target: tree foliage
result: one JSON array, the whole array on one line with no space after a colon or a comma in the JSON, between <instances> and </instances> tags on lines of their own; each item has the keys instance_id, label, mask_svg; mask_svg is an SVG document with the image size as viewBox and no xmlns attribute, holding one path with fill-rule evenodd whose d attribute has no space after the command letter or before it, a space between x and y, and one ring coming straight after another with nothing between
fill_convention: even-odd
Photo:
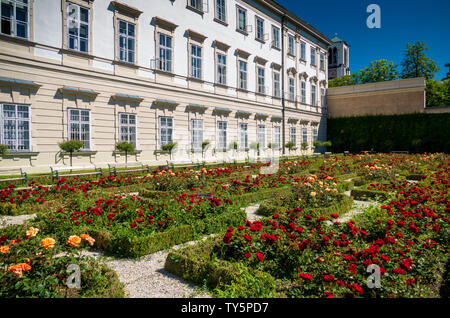
<instances>
[{"instance_id":1,"label":"tree foliage","mask_svg":"<svg viewBox=\"0 0 450 318\"><path fill-rule=\"evenodd\" d=\"M436 64L436 62L427 57L424 52L428 49L424 41L418 41L414 44L407 43L405 53L405 57L401 65L402 66L401 77L404 79L409 78L424 77L428 80L433 79L435 75L439 70Z\"/></svg>"},{"instance_id":2,"label":"tree foliage","mask_svg":"<svg viewBox=\"0 0 450 318\"><path fill-rule=\"evenodd\" d=\"M356 78L354 74L350 75L346 75L329 80L328 86L329 88L336 87L346 86L353 85L357 84L358 79Z\"/></svg>"},{"instance_id":3,"label":"tree foliage","mask_svg":"<svg viewBox=\"0 0 450 318\"><path fill-rule=\"evenodd\" d=\"M357 75L358 81L360 84L373 83L378 82L395 80L399 77L398 73L396 69L396 65L391 61L387 61L385 58L380 60L372 61L369 66L359 71Z\"/></svg>"},{"instance_id":4,"label":"tree foliage","mask_svg":"<svg viewBox=\"0 0 450 318\"><path fill-rule=\"evenodd\" d=\"M426 103L428 107L433 106L450 106L450 81L440 82L432 80L428 80L426 90Z\"/></svg>"}]
</instances>

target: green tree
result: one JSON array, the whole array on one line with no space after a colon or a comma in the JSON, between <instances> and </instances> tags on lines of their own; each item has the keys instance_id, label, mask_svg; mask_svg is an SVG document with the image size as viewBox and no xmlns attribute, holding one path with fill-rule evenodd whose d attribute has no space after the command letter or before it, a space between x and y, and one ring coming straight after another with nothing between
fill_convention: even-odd
<instances>
[{"instance_id":1,"label":"green tree","mask_svg":"<svg viewBox=\"0 0 450 318\"><path fill-rule=\"evenodd\" d=\"M396 65L392 62L385 59L380 60L372 61L369 66L361 70L357 74L353 74L357 77L360 84L371 83L386 81L394 80L398 79L398 73L396 69Z\"/></svg>"},{"instance_id":2,"label":"green tree","mask_svg":"<svg viewBox=\"0 0 450 318\"><path fill-rule=\"evenodd\" d=\"M116 149L120 151L125 152L126 159L126 163L127 163L127 159L128 155L129 152L133 152L135 149L134 143L133 145L132 143L125 141L120 142L116 143Z\"/></svg>"},{"instance_id":3,"label":"green tree","mask_svg":"<svg viewBox=\"0 0 450 318\"><path fill-rule=\"evenodd\" d=\"M407 43L405 54L405 57L401 64L402 68L401 74L401 78L405 79L408 78L424 77L428 80L433 79L435 75L439 70L436 64L436 62L427 57L424 52L428 49L424 41L418 41L414 44Z\"/></svg>"},{"instance_id":4,"label":"green tree","mask_svg":"<svg viewBox=\"0 0 450 318\"><path fill-rule=\"evenodd\" d=\"M358 73L350 75L344 75L340 77L335 78L331 80L329 80L328 87L330 88L334 87L338 87L345 86L354 85L358 84L358 79L357 77Z\"/></svg>"},{"instance_id":5,"label":"green tree","mask_svg":"<svg viewBox=\"0 0 450 318\"><path fill-rule=\"evenodd\" d=\"M170 160L172 160L172 153L175 148L176 148L177 144L176 142L170 142L161 146L161 150L166 151L168 151L170 156Z\"/></svg>"},{"instance_id":6,"label":"green tree","mask_svg":"<svg viewBox=\"0 0 450 318\"><path fill-rule=\"evenodd\" d=\"M2 156L6 154L7 154L8 150L8 146L3 144L0 144L0 155Z\"/></svg>"},{"instance_id":7,"label":"green tree","mask_svg":"<svg viewBox=\"0 0 450 318\"><path fill-rule=\"evenodd\" d=\"M78 140L68 140L58 144L61 150L69 153L70 157L70 166L72 166L72 160L73 152L78 151L83 147L83 142Z\"/></svg>"},{"instance_id":8,"label":"green tree","mask_svg":"<svg viewBox=\"0 0 450 318\"><path fill-rule=\"evenodd\" d=\"M426 102L427 106L450 106L450 81L439 82L432 80L428 80L426 87Z\"/></svg>"}]
</instances>

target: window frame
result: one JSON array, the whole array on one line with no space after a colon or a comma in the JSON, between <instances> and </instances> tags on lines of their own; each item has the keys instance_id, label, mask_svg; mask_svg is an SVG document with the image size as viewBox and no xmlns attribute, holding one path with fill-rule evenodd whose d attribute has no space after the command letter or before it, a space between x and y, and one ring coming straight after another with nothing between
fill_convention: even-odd
<instances>
[{"instance_id":1,"label":"window frame","mask_svg":"<svg viewBox=\"0 0 450 318\"><path fill-rule=\"evenodd\" d=\"M308 128L306 127L302 127L302 143L306 142L306 143L310 144L308 142Z\"/></svg>"},{"instance_id":2,"label":"window frame","mask_svg":"<svg viewBox=\"0 0 450 318\"><path fill-rule=\"evenodd\" d=\"M68 118L67 122L68 128L68 140L78 140L82 142L83 142L83 146L80 150L87 151L92 151L92 135L91 131L92 129L91 118L92 118L90 109L71 108L67 108L68 112ZM82 111L87 111L89 115L89 122L88 120L89 129L88 134L89 132L89 147L85 147L85 140L82 139L82 132L81 128L82 124L87 122L81 120L82 117L81 112L84 112ZM72 138L72 123L75 122L71 117L71 111L75 111L79 112L78 116L79 118L78 122L80 126L79 127L79 131L80 139L76 139Z\"/></svg>"},{"instance_id":3,"label":"window frame","mask_svg":"<svg viewBox=\"0 0 450 318\"><path fill-rule=\"evenodd\" d=\"M290 141L294 143L295 147L297 144L297 134L296 136L297 132L296 127L290 127L290 132L289 130L290 137Z\"/></svg>"},{"instance_id":4,"label":"window frame","mask_svg":"<svg viewBox=\"0 0 450 318\"><path fill-rule=\"evenodd\" d=\"M295 101L296 100L295 95L295 78L293 77L288 77L288 84L289 94L289 98L291 101Z\"/></svg>"},{"instance_id":5,"label":"window frame","mask_svg":"<svg viewBox=\"0 0 450 318\"><path fill-rule=\"evenodd\" d=\"M256 64L256 87L256 93L261 94L266 94L265 89L265 67L259 64ZM260 72L262 69L262 75L261 77ZM260 81L262 78L262 84ZM262 91L261 89L262 87Z\"/></svg>"},{"instance_id":6,"label":"window frame","mask_svg":"<svg viewBox=\"0 0 450 318\"><path fill-rule=\"evenodd\" d=\"M300 41L300 59L301 61L305 61L306 63L306 42Z\"/></svg>"},{"instance_id":7,"label":"window frame","mask_svg":"<svg viewBox=\"0 0 450 318\"><path fill-rule=\"evenodd\" d=\"M137 24L120 18L117 18L117 41L118 39L117 48L117 60L120 62L132 64L136 64L137 50ZM126 39L126 48L124 49L126 58L125 60L121 59L121 51L123 50L120 45L121 44L121 40L120 40L122 37ZM125 36L124 34L119 31L121 31L120 24L121 22L126 24L126 32ZM134 36L131 36L127 33L129 33L129 25L133 25L134 29ZM133 50L130 50L128 45L130 39L132 39L134 44ZM129 51L133 52L133 61L129 61Z\"/></svg>"},{"instance_id":8,"label":"window frame","mask_svg":"<svg viewBox=\"0 0 450 318\"><path fill-rule=\"evenodd\" d=\"M216 83L222 85L227 85L227 54L225 54L221 52L216 52ZM225 63L219 63L219 55L224 57L225 59ZM221 74L220 69L223 68L223 72Z\"/></svg>"},{"instance_id":9,"label":"window frame","mask_svg":"<svg viewBox=\"0 0 450 318\"><path fill-rule=\"evenodd\" d=\"M317 106L317 89L316 85L312 84L311 87L311 105L313 106Z\"/></svg>"},{"instance_id":10,"label":"window frame","mask_svg":"<svg viewBox=\"0 0 450 318\"><path fill-rule=\"evenodd\" d=\"M236 30L241 31L239 32L247 33L247 29L246 31L248 17L247 16L247 9L244 8L238 5L236 5ZM244 24L243 28L240 28L240 22L239 15L240 11L244 13Z\"/></svg>"},{"instance_id":11,"label":"window frame","mask_svg":"<svg viewBox=\"0 0 450 318\"><path fill-rule=\"evenodd\" d=\"M92 10L91 6L87 5L82 5L78 3L70 1L66 1L65 24L65 47L69 50L87 54L91 53L91 34L92 30L91 27L92 19L91 14ZM77 42L78 48L70 48L70 38L74 36L70 36L70 29L69 25L71 21L68 12L70 6L76 6L78 11L78 30L77 28L78 34L78 38ZM81 40L80 29L81 31L81 24L87 25L88 30L86 39L87 50L83 51L80 46ZM88 11L88 22L83 22L80 20L81 14L81 10L82 8Z\"/></svg>"},{"instance_id":12,"label":"window frame","mask_svg":"<svg viewBox=\"0 0 450 318\"><path fill-rule=\"evenodd\" d=\"M173 142L174 128L174 117L172 116L159 116L158 119L158 132L159 136L158 137L159 149L162 149L162 146L169 143ZM163 129L171 129L170 140L167 138L167 142L163 143L162 140L162 133ZM161 122L163 118L167 120L168 119L172 120L171 121L171 126L165 126L163 127Z\"/></svg>"},{"instance_id":13,"label":"window frame","mask_svg":"<svg viewBox=\"0 0 450 318\"><path fill-rule=\"evenodd\" d=\"M264 39L264 19L256 15L255 16L255 40L262 41L260 42L265 42ZM259 37L258 38L259 28L258 22L260 22L262 25L261 36Z\"/></svg>"},{"instance_id":14,"label":"window frame","mask_svg":"<svg viewBox=\"0 0 450 318\"><path fill-rule=\"evenodd\" d=\"M8 152L13 153L24 153L32 151L32 122L31 105L29 104L14 103L4 102L0 102L0 140L1 144L5 144L5 145L9 146L5 141L5 125L4 106L9 105L14 106L15 117L7 117L6 120L13 120L15 124L15 130L14 149L10 149L8 146ZM27 122L28 126L28 149L19 149L19 121L23 121ZM28 114L27 120L22 119L25 117L19 117L18 113L19 113L18 107L27 107L27 116Z\"/></svg>"},{"instance_id":15,"label":"window frame","mask_svg":"<svg viewBox=\"0 0 450 318\"><path fill-rule=\"evenodd\" d=\"M217 124L217 149L222 151L227 149L227 138L228 138L227 134L228 122L226 121L218 121ZM222 139L221 132L224 132L223 137ZM223 129L223 124L225 127L225 129ZM221 144L223 141L223 145ZM222 129L221 127L222 124Z\"/></svg>"},{"instance_id":16,"label":"window frame","mask_svg":"<svg viewBox=\"0 0 450 318\"><path fill-rule=\"evenodd\" d=\"M280 49L280 28L274 25L272 25L272 43L271 47L276 49ZM275 31L277 32L277 37L275 38L274 30ZM275 45L274 46L274 41L277 44Z\"/></svg>"},{"instance_id":17,"label":"window frame","mask_svg":"<svg viewBox=\"0 0 450 318\"><path fill-rule=\"evenodd\" d=\"M170 73L174 72L173 71L173 36L162 32L158 32L157 42L158 64L158 70ZM165 55L164 61L162 60L161 55L161 50L165 51L164 57ZM162 47L161 42L161 38L163 37L165 38L164 43L165 43ZM170 38L170 47L167 46L167 38ZM167 59L167 52L170 52L170 59ZM171 67L167 68L167 66L168 65Z\"/></svg>"},{"instance_id":18,"label":"window frame","mask_svg":"<svg viewBox=\"0 0 450 318\"><path fill-rule=\"evenodd\" d=\"M193 118L191 120L191 149L195 151L202 150L203 136L203 119ZM201 127L195 127L194 123L201 123ZM197 136L198 139L199 140L195 140ZM196 134L197 131L197 135Z\"/></svg>"},{"instance_id":19,"label":"window frame","mask_svg":"<svg viewBox=\"0 0 450 318\"><path fill-rule=\"evenodd\" d=\"M288 55L294 56L295 58L295 36L288 34ZM291 43L291 39L292 41L292 46Z\"/></svg>"},{"instance_id":20,"label":"window frame","mask_svg":"<svg viewBox=\"0 0 450 318\"><path fill-rule=\"evenodd\" d=\"M316 48L312 47L310 49L311 57L310 55L311 60L310 62L311 66L317 67L316 62L316 56L317 52ZM314 55L313 53L314 51Z\"/></svg>"},{"instance_id":21,"label":"window frame","mask_svg":"<svg viewBox=\"0 0 450 318\"><path fill-rule=\"evenodd\" d=\"M0 34L8 36L15 38L20 39L31 41L32 39L32 19L33 13L32 15L33 0L28 0L26 4L21 0L9 0L13 5L12 14L9 18L9 22L10 34L4 33L2 27L3 23L3 18L1 4L0 5ZM16 11L17 4L21 4L26 6L27 10L26 16L27 22L22 21L18 24L26 24L25 31L27 36L23 37L17 35L17 27L18 23L17 16L17 9Z\"/></svg>"},{"instance_id":22,"label":"window frame","mask_svg":"<svg viewBox=\"0 0 450 318\"><path fill-rule=\"evenodd\" d=\"M306 81L304 81L302 80L300 84L301 92L301 103L306 104Z\"/></svg>"},{"instance_id":23,"label":"window frame","mask_svg":"<svg viewBox=\"0 0 450 318\"><path fill-rule=\"evenodd\" d=\"M273 96L276 98L281 98L281 72L276 70L273 70ZM277 75L278 76L278 80L275 79L275 75ZM276 84L278 84L278 89L276 88Z\"/></svg>"},{"instance_id":24,"label":"window frame","mask_svg":"<svg viewBox=\"0 0 450 318\"><path fill-rule=\"evenodd\" d=\"M190 68L189 77L195 79L202 80L203 76L202 64L203 62L203 47L200 45L196 43L189 43L189 54ZM199 56L193 53L194 46L196 49L196 53L200 52ZM196 61L196 63L193 62Z\"/></svg>"},{"instance_id":25,"label":"window frame","mask_svg":"<svg viewBox=\"0 0 450 318\"><path fill-rule=\"evenodd\" d=\"M257 127L257 141L259 144L259 148L262 149L266 148L266 126L263 124L258 124ZM262 140L262 144L261 141ZM262 136L262 139L261 138Z\"/></svg>"},{"instance_id":26,"label":"window frame","mask_svg":"<svg viewBox=\"0 0 450 318\"><path fill-rule=\"evenodd\" d=\"M227 23L227 1L225 0L215 0L215 19L225 24ZM222 1L223 5L223 11L224 19L222 19L219 17L218 10L219 7L218 2L221 1Z\"/></svg>"},{"instance_id":27,"label":"window frame","mask_svg":"<svg viewBox=\"0 0 450 318\"><path fill-rule=\"evenodd\" d=\"M130 143L133 143L135 147L136 150L138 145L137 140L137 135L138 137L137 130L137 114L133 113L123 112L119 112L118 115L118 119L119 139L118 137L119 142L124 141L126 141ZM127 137L127 139L126 140L122 138L122 127L125 127L124 126L128 128L128 132L126 133ZM130 140L130 136L131 134L129 129L130 127L134 127L134 142ZM122 123L122 115L126 115L127 117L127 123L125 124ZM134 116L134 124L129 123L130 119L129 118L130 116Z\"/></svg>"},{"instance_id":28,"label":"window frame","mask_svg":"<svg viewBox=\"0 0 450 318\"><path fill-rule=\"evenodd\" d=\"M273 139L272 143L277 145L277 149L280 149L281 147L281 126L277 125L273 126Z\"/></svg>"},{"instance_id":29,"label":"window frame","mask_svg":"<svg viewBox=\"0 0 450 318\"><path fill-rule=\"evenodd\" d=\"M241 150L245 150L249 149L248 138L248 123L241 123L243 122L239 123L239 149ZM243 142L243 136L244 138L244 145ZM245 129L242 128L245 127Z\"/></svg>"},{"instance_id":30,"label":"window frame","mask_svg":"<svg viewBox=\"0 0 450 318\"><path fill-rule=\"evenodd\" d=\"M242 90L248 90L248 61L243 59L238 59L238 88ZM241 70L241 63L245 66L245 70ZM245 77L245 78L241 76L242 75L246 76ZM243 84L245 85L240 85ZM244 86L246 87L241 87Z\"/></svg>"}]
</instances>

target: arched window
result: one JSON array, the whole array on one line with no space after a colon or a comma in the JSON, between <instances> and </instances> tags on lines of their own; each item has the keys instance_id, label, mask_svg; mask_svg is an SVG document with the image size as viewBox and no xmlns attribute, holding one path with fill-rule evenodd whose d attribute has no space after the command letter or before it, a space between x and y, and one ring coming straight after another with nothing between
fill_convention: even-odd
<instances>
[{"instance_id":1,"label":"arched window","mask_svg":"<svg viewBox=\"0 0 450 318\"><path fill-rule=\"evenodd\" d=\"M332 50L330 47L328 50L328 63L329 65L332 64Z\"/></svg>"},{"instance_id":2,"label":"arched window","mask_svg":"<svg viewBox=\"0 0 450 318\"><path fill-rule=\"evenodd\" d=\"M335 48L337 47L333 48L333 64L337 64L338 57L337 52L337 48Z\"/></svg>"}]
</instances>

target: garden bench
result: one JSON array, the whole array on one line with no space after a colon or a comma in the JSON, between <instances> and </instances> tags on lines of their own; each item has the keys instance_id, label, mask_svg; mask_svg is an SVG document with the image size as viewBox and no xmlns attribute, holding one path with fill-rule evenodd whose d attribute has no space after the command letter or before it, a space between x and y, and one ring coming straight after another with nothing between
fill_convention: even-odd
<instances>
[{"instance_id":1,"label":"garden bench","mask_svg":"<svg viewBox=\"0 0 450 318\"><path fill-rule=\"evenodd\" d=\"M11 181L22 180L22 184L27 184L28 178L28 176L26 172L23 172L21 168L16 168L18 169L4 169L0 170L0 176L16 176L20 175L20 177L16 177L4 178L0 179L0 181Z\"/></svg>"},{"instance_id":2,"label":"garden bench","mask_svg":"<svg viewBox=\"0 0 450 318\"><path fill-rule=\"evenodd\" d=\"M180 168L188 168L195 167L198 169L200 169L200 167L205 165L205 163L203 162L197 161L196 163L190 160L183 159L181 160L166 160L167 162L168 167L172 169L173 170L175 170L175 167ZM177 166L174 165L176 164Z\"/></svg>"},{"instance_id":3,"label":"garden bench","mask_svg":"<svg viewBox=\"0 0 450 318\"><path fill-rule=\"evenodd\" d=\"M344 156L349 156L350 154L350 152L348 151L344 151Z\"/></svg>"},{"instance_id":4,"label":"garden bench","mask_svg":"<svg viewBox=\"0 0 450 318\"><path fill-rule=\"evenodd\" d=\"M52 183L55 179L58 183L61 177L60 172L68 172L70 173L65 173L61 176L67 177L65 176L82 176L97 175L102 176L103 173L102 168L97 168L94 166L61 166L57 167L51 167ZM86 172L81 172L79 171L87 170L91 170L94 169L94 171Z\"/></svg>"},{"instance_id":5,"label":"garden bench","mask_svg":"<svg viewBox=\"0 0 450 318\"><path fill-rule=\"evenodd\" d=\"M325 158L329 158L330 157L332 153L330 152L325 152L324 155Z\"/></svg>"},{"instance_id":6,"label":"garden bench","mask_svg":"<svg viewBox=\"0 0 450 318\"><path fill-rule=\"evenodd\" d=\"M114 175L115 177L119 171L119 173L124 172L124 173L131 172L139 172L146 171L148 174L150 171L150 167L141 163L137 162L132 162L134 163L109 163L108 166L109 171L109 175ZM121 169L119 168L125 168L126 169ZM116 169L118 168L120 169L118 170Z\"/></svg>"}]
</instances>

